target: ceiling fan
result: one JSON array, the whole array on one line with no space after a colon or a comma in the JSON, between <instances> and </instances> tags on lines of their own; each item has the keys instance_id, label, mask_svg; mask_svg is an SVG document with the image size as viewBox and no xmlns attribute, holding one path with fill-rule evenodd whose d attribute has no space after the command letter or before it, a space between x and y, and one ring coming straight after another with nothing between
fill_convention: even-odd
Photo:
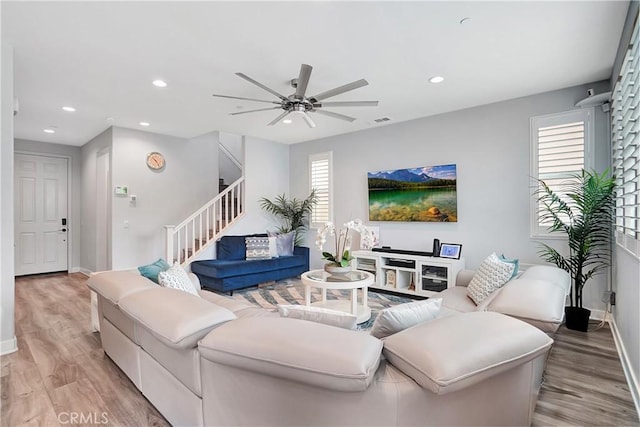
<instances>
[{"instance_id":1,"label":"ceiling fan","mask_svg":"<svg viewBox=\"0 0 640 427\"><path fill-rule=\"evenodd\" d=\"M240 77L278 97L280 101L272 101L257 99L216 94L212 96L226 98L237 99L276 104L277 106L253 110L230 113L232 115L236 115L262 111L282 109L282 113L267 125L274 125L291 114L302 116L307 125L313 129L316 125L308 113L315 113L342 120L353 122L355 118L323 109L325 107L377 106L379 101L351 101L323 102L323 100L367 85L369 84L364 78L309 97L305 95L313 67L302 63L298 78L291 80L290 84L296 90L293 94L286 96L262 84L242 73L235 73Z\"/></svg>"}]
</instances>

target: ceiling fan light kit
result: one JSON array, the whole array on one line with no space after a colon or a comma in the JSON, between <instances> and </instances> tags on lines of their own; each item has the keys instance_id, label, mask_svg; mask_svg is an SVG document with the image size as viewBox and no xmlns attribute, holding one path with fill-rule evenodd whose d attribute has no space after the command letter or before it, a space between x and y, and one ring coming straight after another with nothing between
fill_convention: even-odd
<instances>
[{"instance_id":1,"label":"ceiling fan light kit","mask_svg":"<svg viewBox=\"0 0 640 427\"><path fill-rule=\"evenodd\" d=\"M326 107L372 107L378 105L378 101L347 101L319 102L325 99L366 86L368 83L364 78L335 88L310 97L306 97L307 88L313 67L302 63L298 78L292 79L289 84L296 90L293 94L286 96L270 88L242 73L235 74L277 97L280 101L271 101L258 99L217 94L212 95L218 97L268 103L278 105L273 107L230 113L230 115L236 115L262 111L281 109L285 110L267 125L272 126L282 121L288 116L301 116L309 128L313 128L317 126L308 113L315 113L349 122L353 122L356 118L322 109Z\"/></svg>"}]
</instances>

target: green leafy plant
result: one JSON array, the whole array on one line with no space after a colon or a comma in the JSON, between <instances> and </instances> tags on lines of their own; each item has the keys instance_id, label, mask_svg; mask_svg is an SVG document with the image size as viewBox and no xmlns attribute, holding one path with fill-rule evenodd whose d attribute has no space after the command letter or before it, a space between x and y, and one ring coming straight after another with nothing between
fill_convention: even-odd
<instances>
[{"instance_id":1,"label":"green leafy plant","mask_svg":"<svg viewBox=\"0 0 640 427\"><path fill-rule=\"evenodd\" d=\"M569 254L565 257L555 249L543 243L538 255L544 260L552 263L568 272L571 276L573 284L571 295L571 306L582 308L582 295L583 287L590 278L606 269L611 263L613 216L615 205L615 178L611 176L608 170L600 174L594 171L583 170L574 174L555 191L542 180L538 180L540 186L536 192L541 223L550 223L548 231L567 234Z\"/></svg>"},{"instance_id":2,"label":"green leafy plant","mask_svg":"<svg viewBox=\"0 0 640 427\"><path fill-rule=\"evenodd\" d=\"M260 198L260 206L267 212L272 214L279 218L282 222L278 229L279 233L287 233L291 231L295 231L295 244L298 245L302 243L303 239L303 234L307 227L307 221L308 217L312 212L313 208L318 201L318 197L314 188L305 200L291 199L287 199L285 194L279 195L273 200L266 198Z\"/></svg>"}]
</instances>

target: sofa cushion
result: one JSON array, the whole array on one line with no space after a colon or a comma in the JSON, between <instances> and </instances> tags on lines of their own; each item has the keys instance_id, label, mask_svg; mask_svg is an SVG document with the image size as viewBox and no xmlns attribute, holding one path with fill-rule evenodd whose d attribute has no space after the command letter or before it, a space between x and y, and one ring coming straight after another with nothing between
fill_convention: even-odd
<instances>
[{"instance_id":1,"label":"sofa cushion","mask_svg":"<svg viewBox=\"0 0 640 427\"><path fill-rule=\"evenodd\" d=\"M252 307L256 307L245 300L239 300L227 297L227 296L217 294L213 292L205 290L201 290L198 292L200 296L208 301L225 308L235 313L237 311Z\"/></svg>"},{"instance_id":2,"label":"sofa cushion","mask_svg":"<svg viewBox=\"0 0 640 427\"><path fill-rule=\"evenodd\" d=\"M381 310L375 320L371 331L371 335L381 339L416 325L436 318L440 310L442 302L442 298L432 298L426 300L407 303L398 305Z\"/></svg>"},{"instance_id":3,"label":"sofa cushion","mask_svg":"<svg viewBox=\"0 0 640 427\"><path fill-rule=\"evenodd\" d=\"M163 259L160 258L153 263L147 265L141 266L137 268L141 275L151 280L156 283L159 283L158 275L160 272L168 270L171 266Z\"/></svg>"},{"instance_id":4,"label":"sofa cushion","mask_svg":"<svg viewBox=\"0 0 640 427\"><path fill-rule=\"evenodd\" d=\"M512 277L514 269L514 264L502 261L494 252L482 262L482 263L467 287L467 294L476 304L480 304L483 300L496 290L505 284Z\"/></svg>"},{"instance_id":5,"label":"sofa cushion","mask_svg":"<svg viewBox=\"0 0 640 427\"><path fill-rule=\"evenodd\" d=\"M505 285L487 307L489 311L497 312L517 318L535 326L545 332L555 332L563 321L565 302L565 292L563 288L554 282L545 280L531 279L527 276L510 281Z\"/></svg>"},{"instance_id":6,"label":"sofa cushion","mask_svg":"<svg viewBox=\"0 0 640 427\"><path fill-rule=\"evenodd\" d=\"M274 317L262 317L258 318L244 318L229 322L211 332L198 344L202 357L213 362L274 377L280 378L328 389L347 392L365 390L371 382L379 364L382 345L381 341L366 334L302 320Z\"/></svg>"},{"instance_id":7,"label":"sofa cushion","mask_svg":"<svg viewBox=\"0 0 640 427\"><path fill-rule=\"evenodd\" d=\"M344 312L320 307L297 305L278 304L278 311L281 317L285 317L315 322L346 329L355 330L357 326L357 316Z\"/></svg>"},{"instance_id":8,"label":"sofa cushion","mask_svg":"<svg viewBox=\"0 0 640 427\"><path fill-rule=\"evenodd\" d=\"M91 275L87 282L88 287L113 303L117 305L122 298L137 292L153 289L159 287L155 283L145 277L130 271L106 271Z\"/></svg>"},{"instance_id":9,"label":"sofa cushion","mask_svg":"<svg viewBox=\"0 0 640 427\"><path fill-rule=\"evenodd\" d=\"M159 284L164 287L183 291L194 295L199 296L197 289L186 272L178 262L175 262L174 265L165 271L161 271L158 275Z\"/></svg>"},{"instance_id":10,"label":"sofa cushion","mask_svg":"<svg viewBox=\"0 0 640 427\"><path fill-rule=\"evenodd\" d=\"M442 306L457 312L486 311L488 306L495 297L497 295L501 292L502 288L496 290L483 300L480 304L476 305L467 293L467 288L464 286L454 286L454 287L446 289L438 294L438 297L443 299Z\"/></svg>"},{"instance_id":11,"label":"sofa cushion","mask_svg":"<svg viewBox=\"0 0 640 427\"><path fill-rule=\"evenodd\" d=\"M568 272L555 266L547 265L536 265L530 267L522 273L521 278L536 279L544 280L555 284L559 286L564 290L566 295L569 295L571 287L571 278Z\"/></svg>"},{"instance_id":12,"label":"sofa cushion","mask_svg":"<svg viewBox=\"0 0 640 427\"><path fill-rule=\"evenodd\" d=\"M424 388L438 394L444 394L460 390L540 356L549 350L553 341L543 332L520 321L497 313L485 312L473 312L438 319L418 325L388 337L384 343L384 354L391 363L413 379Z\"/></svg>"},{"instance_id":13,"label":"sofa cushion","mask_svg":"<svg viewBox=\"0 0 640 427\"><path fill-rule=\"evenodd\" d=\"M191 264L192 271L205 276L217 278L223 278L261 272L271 271L304 265L306 260L301 256L283 256L283 257L261 260L219 260L221 259L196 261Z\"/></svg>"},{"instance_id":14,"label":"sofa cushion","mask_svg":"<svg viewBox=\"0 0 640 427\"><path fill-rule=\"evenodd\" d=\"M195 346L198 341L214 328L220 324L237 318L232 312L195 295L173 289L158 287L142 293L134 293L120 300L120 306L122 310L166 344L175 348L190 348Z\"/></svg>"}]
</instances>

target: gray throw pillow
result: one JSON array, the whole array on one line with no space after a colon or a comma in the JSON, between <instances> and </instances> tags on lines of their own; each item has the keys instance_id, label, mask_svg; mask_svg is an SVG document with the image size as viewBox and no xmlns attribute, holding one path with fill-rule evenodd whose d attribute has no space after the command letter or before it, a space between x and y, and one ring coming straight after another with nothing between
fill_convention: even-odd
<instances>
[{"instance_id":1,"label":"gray throw pillow","mask_svg":"<svg viewBox=\"0 0 640 427\"><path fill-rule=\"evenodd\" d=\"M277 234L272 232L268 232L268 236L276 236L276 244L278 256L292 256L294 252L295 236L295 231L291 231L291 232L283 234Z\"/></svg>"}]
</instances>

